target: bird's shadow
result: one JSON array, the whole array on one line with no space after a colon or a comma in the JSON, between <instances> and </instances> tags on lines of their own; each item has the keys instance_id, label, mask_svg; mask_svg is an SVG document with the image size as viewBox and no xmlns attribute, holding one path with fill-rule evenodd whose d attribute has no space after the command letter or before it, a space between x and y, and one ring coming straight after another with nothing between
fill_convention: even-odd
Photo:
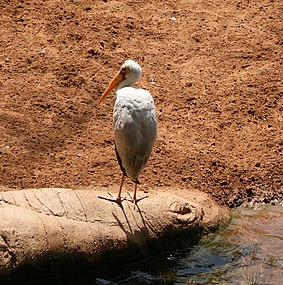
<instances>
[{"instance_id":1,"label":"bird's shadow","mask_svg":"<svg viewBox=\"0 0 283 285\"><path fill-rule=\"evenodd\" d=\"M112 213L113 216L117 222L117 223L127 237L128 242L135 242L136 240L140 240L141 238L146 240L150 238L150 231L156 233L156 231L152 225L148 222L146 220L143 214L143 212L138 205L134 205L137 209L137 213L139 213L143 226L144 227L138 227L138 230L136 229L133 230L133 227L132 227L126 212L123 206L120 207L121 210L124 216L126 222L126 226L120 219L119 216L114 213Z\"/></svg>"}]
</instances>

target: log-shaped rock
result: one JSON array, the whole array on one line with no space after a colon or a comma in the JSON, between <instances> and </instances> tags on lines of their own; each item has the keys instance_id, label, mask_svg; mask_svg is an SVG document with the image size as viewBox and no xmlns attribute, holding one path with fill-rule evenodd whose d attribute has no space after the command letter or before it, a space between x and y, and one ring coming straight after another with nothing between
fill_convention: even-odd
<instances>
[{"instance_id":1,"label":"log-shaped rock","mask_svg":"<svg viewBox=\"0 0 283 285\"><path fill-rule=\"evenodd\" d=\"M151 192L148 198L141 200L136 208L130 201L123 201L123 207L105 200L97 199L98 195L107 196L107 192L102 189L84 190L45 188L0 192L0 279L10 280L14 277L36 278L68 271L81 266L94 268L101 265L112 265L117 262L121 264L133 260L137 260L163 248L162 244L166 239L166 246L172 246L176 240L174 236L184 232L191 233L191 238L195 239L195 233L200 233L201 229L215 228L219 223L228 217L228 210L218 207L205 193L183 189L176 192L166 188L161 192Z\"/></svg>"}]
</instances>

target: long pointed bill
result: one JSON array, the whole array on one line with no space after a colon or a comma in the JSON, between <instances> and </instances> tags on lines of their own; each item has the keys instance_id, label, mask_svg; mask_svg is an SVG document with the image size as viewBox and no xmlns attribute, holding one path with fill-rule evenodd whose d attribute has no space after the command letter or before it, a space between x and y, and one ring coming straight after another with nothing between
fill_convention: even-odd
<instances>
[{"instance_id":1,"label":"long pointed bill","mask_svg":"<svg viewBox=\"0 0 283 285\"><path fill-rule=\"evenodd\" d=\"M110 92L123 80L123 78L120 72L121 71L117 72L117 73L109 84L107 88L103 94L100 98L98 102L98 105L102 104L101 103Z\"/></svg>"}]
</instances>

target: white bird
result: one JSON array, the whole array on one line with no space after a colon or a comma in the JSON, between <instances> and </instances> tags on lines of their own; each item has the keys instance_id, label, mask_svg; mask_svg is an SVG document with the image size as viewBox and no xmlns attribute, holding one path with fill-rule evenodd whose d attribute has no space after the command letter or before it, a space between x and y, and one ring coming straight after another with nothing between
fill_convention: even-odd
<instances>
[{"instance_id":1,"label":"white bird","mask_svg":"<svg viewBox=\"0 0 283 285\"><path fill-rule=\"evenodd\" d=\"M157 121L155 108L153 98L147 90L130 87L141 77L142 73L141 67L134 60L127 60L116 74L99 100L98 105L103 101L106 96L110 93L112 89L116 88L116 100L113 113L114 130L115 148L117 157L122 173L122 178L117 198L113 199L102 197L98 197L116 203L121 206L122 201L126 199L121 197L122 188L125 176L135 183L134 193L131 200L135 205L141 200L148 196L137 199L136 193L137 191L137 184L140 184L138 177L148 161L154 144L156 139L157 131Z\"/></svg>"}]
</instances>

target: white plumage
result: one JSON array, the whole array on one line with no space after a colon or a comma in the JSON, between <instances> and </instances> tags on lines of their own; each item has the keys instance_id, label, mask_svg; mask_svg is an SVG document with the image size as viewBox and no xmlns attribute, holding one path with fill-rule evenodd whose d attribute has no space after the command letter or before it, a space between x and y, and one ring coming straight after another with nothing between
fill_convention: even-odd
<instances>
[{"instance_id":1,"label":"white plumage","mask_svg":"<svg viewBox=\"0 0 283 285\"><path fill-rule=\"evenodd\" d=\"M126 198L121 198L121 192L124 178L124 174L135 183L135 188L132 200L134 204L145 197L138 199L136 197L137 184L139 184L138 178L140 173L145 166L149 158L156 138L157 128L157 121L154 103L152 97L149 92L143 89L137 89L129 86L136 82L140 77L142 72L140 66L132 60L127 60L113 79L104 93L99 100L99 104L113 88L117 87L116 92L116 100L113 114L114 132L115 144L118 161L123 172L122 179L118 195L116 199L101 198L120 204Z\"/></svg>"},{"instance_id":2,"label":"white plumage","mask_svg":"<svg viewBox=\"0 0 283 285\"><path fill-rule=\"evenodd\" d=\"M116 100L113 117L114 121L114 134L117 151L121 159L123 168L124 168L127 176L133 181L138 181L138 177L148 160L156 137L156 132L157 126L155 110L153 100L149 92L141 89L135 89L131 87L126 87L118 90L116 93Z\"/></svg>"}]
</instances>

